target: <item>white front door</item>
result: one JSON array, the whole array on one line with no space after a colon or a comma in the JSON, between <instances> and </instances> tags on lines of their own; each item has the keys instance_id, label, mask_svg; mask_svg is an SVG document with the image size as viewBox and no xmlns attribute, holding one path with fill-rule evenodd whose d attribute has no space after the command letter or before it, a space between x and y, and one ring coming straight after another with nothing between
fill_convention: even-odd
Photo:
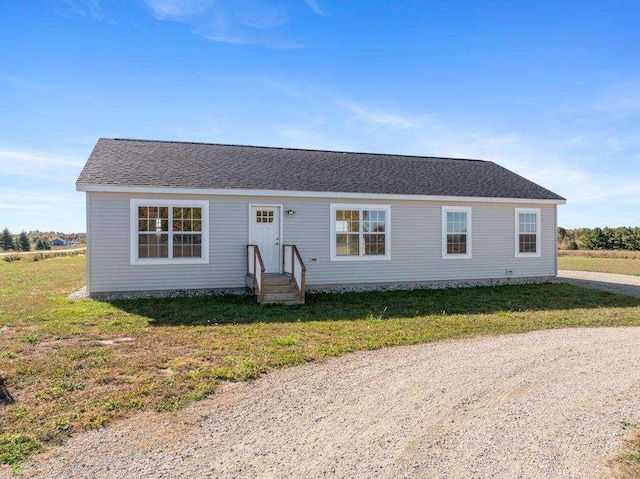
<instances>
[{"instance_id":1,"label":"white front door","mask_svg":"<svg viewBox=\"0 0 640 479\"><path fill-rule=\"evenodd\" d=\"M249 229L250 227L250 244L258 245L265 267L267 273L280 273L281 268L280 245L280 208L276 206L252 206L250 209Z\"/></svg>"}]
</instances>

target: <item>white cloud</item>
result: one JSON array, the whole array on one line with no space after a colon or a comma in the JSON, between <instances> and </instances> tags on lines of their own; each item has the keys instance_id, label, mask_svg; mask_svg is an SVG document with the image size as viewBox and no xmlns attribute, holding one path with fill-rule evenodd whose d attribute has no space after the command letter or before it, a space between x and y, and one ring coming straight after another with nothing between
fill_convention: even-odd
<instances>
[{"instance_id":1,"label":"white cloud","mask_svg":"<svg viewBox=\"0 0 640 479\"><path fill-rule=\"evenodd\" d=\"M160 19L192 16L203 12L214 5L215 2L206 0L145 0L145 2L152 11L154 15Z\"/></svg>"},{"instance_id":2,"label":"white cloud","mask_svg":"<svg viewBox=\"0 0 640 479\"><path fill-rule=\"evenodd\" d=\"M322 16L326 14L324 12L322 9L319 4L317 0L304 0L304 1L311 10L315 13Z\"/></svg>"},{"instance_id":3,"label":"white cloud","mask_svg":"<svg viewBox=\"0 0 640 479\"><path fill-rule=\"evenodd\" d=\"M412 121L410 118L383 112L368 110L350 101L343 101L338 103L348 110L355 114L355 118L376 127L390 127L398 129L406 129L414 126Z\"/></svg>"},{"instance_id":4,"label":"white cloud","mask_svg":"<svg viewBox=\"0 0 640 479\"><path fill-rule=\"evenodd\" d=\"M290 21L288 10L282 2L271 2L264 0L144 0L150 11L158 20L179 22L189 25L193 32L211 41L240 44L255 44L277 49L286 49L301 48L301 44L286 39L280 28Z\"/></svg>"},{"instance_id":5,"label":"white cloud","mask_svg":"<svg viewBox=\"0 0 640 479\"><path fill-rule=\"evenodd\" d=\"M87 95L79 93L74 90L67 90L64 88L55 87L35 81L31 78L14 76L0 71L0 82L4 83L10 87L19 89L23 89L50 98L55 98L74 103L95 103L96 99Z\"/></svg>"},{"instance_id":6,"label":"white cloud","mask_svg":"<svg viewBox=\"0 0 640 479\"><path fill-rule=\"evenodd\" d=\"M585 162L566 152L562 146L537 140L520 133L512 132L498 133L486 131L465 132L449 127L441 125L434 136L434 129L423 129L417 134L426 149L420 154L428 154L431 149L447 156L482 159L493 161L567 198L570 205L619 204L640 204L640 173L633 171L621 171L617 174L613 169L606 173L587 167Z\"/></svg>"},{"instance_id":7,"label":"white cloud","mask_svg":"<svg viewBox=\"0 0 640 479\"><path fill-rule=\"evenodd\" d=\"M25 151L21 151L9 149L0 149L0 170L7 176L22 176L44 178L59 181L74 181L84 162L70 157L53 155L48 153Z\"/></svg>"},{"instance_id":8,"label":"white cloud","mask_svg":"<svg viewBox=\"0 0 640 479\"><path fill-rule=\"evenodd\" d=\"M23 210L36 210L45 209L49 207L46 205L26 204L14 203L10 203L0 202L0 209Z\"/></svg>"},{"instance_id":9,"label":"white cloud","mask_svg":"<svg viewBox=\"0 0 640 479\"><path fill-rule=\"evenodd\" d=\"M45 166L59 166L63 165L68 166L81 166L83 162L57 156L53 156L48 154L11 150L0 150L0 165L5 168L8 168L16 162Z\"/></svg>"},{"instance_id":10,"label":"white cloud","mask_svg":"<svg viewBox=\"0 0 640 479\"><path fill-rule=\"evenodd\" d=\"M595 103L595 109L611 113L628 114L635 114L640 113L640 80L629 80L612 85L606 88L601 98Z\"/></svg>"},{"instance_id":11,"label":"white cloud","mask_svg":"<svg viewBox=\"0 0 640 479\"><path fill-rule=\"evenodd\" d=\"M142 0L148 11L156 20L178 22L190 26L192 33L211 41L236 44L253 44L275 49L294 49L303 47L301 43L287 39L281 28L290 22L289 11L291 10L289 2L282 0ZM113 20L115 16L115 3L104 0L64 0L65 9L55 8L63 15L71 13L85 17L91 17L101 21L106 19ZM325 15L316 0L306 0L305 2L312 11L319 15Z\"/></svg>"},{"instance_id":12,"label":"white cloud","mask_svg":"<svg viewBox=\"0 0 640 479\"><path fill-rule=\"evenodd\" d=\"M59 184L46 181L41 181L37 190L31 185L33 189L0 186L0 198L4 198L0 203L0 217L2 222L0 228L7 226L13 232L33 229L63 231L84 231L84 195L74 191L71 186L63 187Z\"/></svg>"},{"instance_id":13,"label":"white cloud","mask_svg":"<svg viewBox=\"0 0 640 479\"><path fill-rule=\"evenodd\" d=\"M6 202L5 204L15 204L24 205L28 204L39 205L45 205L42 207L49 207L51 204L66 200L72 201L73 199L77 199L76 192L67 190L63 193L49 190L45 192L30 192L25 190L0 186L0 197L4 198Z\"/></svg>"},{"instance_id":14,"label":"white cloud","mask_svg":"<svg viewBox=\"0 0 640 479\"><path fill-rule=\"evenodd\" d=\"M100 0L64 0L64 4L76 14L85 17L91 17L100 20L104 19L104 6Z\"/></svg>"},{"instance_id":15,"label":"white cloud","mask_svg":"<svg viewBox=\"0 0 640 479\"><path fill-rule=\"evenodd\" d=\"M276 135L280 144L272 146L282 146L295 148L319 149L341 151L351 151L356 149L351 143L336 138L332 138L316 130L309 125L305 126L285 126L278 128Z\"/></svg>"}]
</instances>

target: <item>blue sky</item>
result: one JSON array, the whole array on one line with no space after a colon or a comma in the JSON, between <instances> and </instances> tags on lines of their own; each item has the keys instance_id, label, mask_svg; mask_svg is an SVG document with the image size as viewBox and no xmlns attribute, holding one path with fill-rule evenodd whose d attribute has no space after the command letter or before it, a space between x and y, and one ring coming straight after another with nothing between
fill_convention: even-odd
<instances>
[{"instance_id":1,"label":"blue sky","mask_svg":"<svg viewBox=\"0 0 640 479\"><path fill-rule=\"evenodd\" d=\"M112 0L0 1L0 228L84 231L84 195L75 191L75 178L99 136L232 143L477 158L495 161L568 198L568 204L560 208L560 224L566 227L640 225L640 10L637 1L523 2L501 1L408 1Z\"/></svg>"}]
</instances>

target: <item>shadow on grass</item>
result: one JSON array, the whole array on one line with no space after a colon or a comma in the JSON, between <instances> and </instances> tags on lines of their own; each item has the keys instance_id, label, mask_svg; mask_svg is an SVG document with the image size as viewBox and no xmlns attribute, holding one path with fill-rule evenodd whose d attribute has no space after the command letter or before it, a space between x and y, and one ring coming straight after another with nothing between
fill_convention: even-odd
<instances>
[{"instance_id":1,"label":"shadow on grass","mask_svg":"<svg viewBox=\"0 0 640 479\"><path fill-rule=\"evenodd\" d=\"M507 312L563 310L586 308L640 307L640 299L576 287L568 284L539 284L433 290L392 291L334 294L308 294L306 306L256 305L254 296L224 296L158 299L112 300L110 304L121 310L148 318L152 326L209 325L266 322L357 320L372 318L394 318L460 314L465 315Z\"/></svg>"}]
</instances>

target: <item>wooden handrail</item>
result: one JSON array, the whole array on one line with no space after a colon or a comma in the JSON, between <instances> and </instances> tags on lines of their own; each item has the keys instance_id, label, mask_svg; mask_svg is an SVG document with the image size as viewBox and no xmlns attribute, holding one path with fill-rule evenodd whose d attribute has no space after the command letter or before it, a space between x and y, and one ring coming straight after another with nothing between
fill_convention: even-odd
<instances>
[{"instance_id":1,"label":"wooden handrail","mask_svg":"<svg viewBox=\"0 0 640 479\"><path fill-rule=\"evenodd\" d=\"M291 275L293 280L297 282L295 272L295 260L297 257L301 269L300 282L297 286L300 292L301 299L304 303L305 297L306 267L302 258L296 245L292 244L283 244L283 263L287 247L291 248Z\"/></svg>"},{"instance_id":2,"label":"wooden handrail","mask_svg":"<svg viewBox=\"0 0 640 479\"><path fill-rule=\"evenodd\" d=\"M306 267L303 261L298 249L296 245L292 245L293 252L294 252L300 263L302 270L302 271L306 271Z\"/></svg>"},{"instance_id":3,"label":"wooden handrail","mask_svg":"<svg viewBox=\"0 0 640 479\"><path fill-rule=\"evenodd\" d=\"M261 271L264 272L266 271L263 260L262 259L260 251L258 246L254 244L248 244L247 247L247 254L249 248L252 247L254 248L254 256L257 256L258 259L260 264Z\"/></svg>"},{"instance_id":4,"label":"wooden handrail","mask_svg":"<svg viewBox=\"0 0 640 479\"><path fill-rule=\"evenodd\" d=\"M266 269L258 246L254 244L247 244L247 274L253 274L255 282L257 282L257 266L259 262L260 268L260 279L258 287L259 291L258 292L259 295L258 302L261 303L264 301L265 279ZM253 254L254 258L253 265L253 273L250 270L249 262L250 248L253 248Z\"/></svg>"}]
</instances>

